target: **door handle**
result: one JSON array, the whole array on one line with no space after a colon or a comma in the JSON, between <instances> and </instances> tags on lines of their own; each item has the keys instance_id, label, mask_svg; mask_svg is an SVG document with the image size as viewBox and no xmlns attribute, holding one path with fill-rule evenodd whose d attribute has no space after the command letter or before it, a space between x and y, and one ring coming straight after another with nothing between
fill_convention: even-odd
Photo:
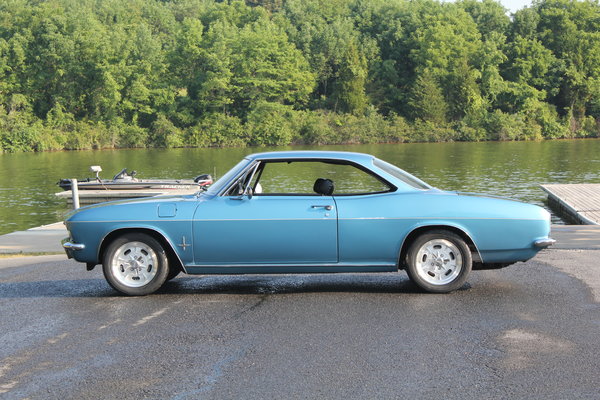
<instances>
[{"instance_id":1,"label":"door handle","mask_svg":"<svg viewBox=\"0 0 600 400\"><path fill-rule=\"evenodd\" d=\"M333 207L330 205L313 205L310 207L314 209L317 208L325 208L327 210L332 210Z\"/></svg>"}]
</instances>

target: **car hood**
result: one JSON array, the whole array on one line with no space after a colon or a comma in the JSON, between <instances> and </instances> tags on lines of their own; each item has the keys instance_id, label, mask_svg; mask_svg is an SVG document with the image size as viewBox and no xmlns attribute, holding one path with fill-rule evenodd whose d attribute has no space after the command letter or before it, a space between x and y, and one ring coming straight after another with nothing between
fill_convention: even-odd
<instances>
[{"instance_id":1,"label":"car hood","mask_svg":"<svg viewBox=\"0 0 600 400\"><path fill-rule=\"evenodd\" d=\"M190 209L206 196L203 192L191 195L169 195L134 199L120 200L95 204L83 207L72 211L65 216L65 221L78 221L91 220L114 219L118 220L147 218L155 216L163 210L171 209L172 216L181 216L181 211Z\"/></svg>"}]
</instances>

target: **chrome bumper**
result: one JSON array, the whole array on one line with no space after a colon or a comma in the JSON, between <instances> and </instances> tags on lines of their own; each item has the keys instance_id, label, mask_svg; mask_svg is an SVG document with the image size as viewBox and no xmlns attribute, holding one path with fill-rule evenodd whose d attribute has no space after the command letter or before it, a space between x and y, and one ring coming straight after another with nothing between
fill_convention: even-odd
<instances>
[{"instance_id":1,"label":"chrome bumper","mask_svg":"<svg viewBox=\"0 0 600 400\"><path fill-rule=\"evenodd\" d=\"M84 244L74 243L70 242L68 238L66 238L62 240L62 245L68 257L69 258L73 258L73 252L85 249L85 245Z\"/></svg>"},{"instance_id":2,"label":"chrome bumper","mask_svg":"<svg viewBox=\"0 0 600 400\"><path fill-rule=\"evenodd\" d=\"M68 242L63 243L63 249L74 250L81 250L85 249L85 245L84 244L80 244Z\"/></svg>"},{"instance_id":3,"label":"chrome bumper","mask_svg":"<svg viewBox=\"0 0 600 400\"><path fill-rule=\"evenodd\" d=\"M534 242L534 246L537 247L543 248L548 247L556 243L556 240L549 238L544 239L537 240Z\"/></svg>"}]
</instances>

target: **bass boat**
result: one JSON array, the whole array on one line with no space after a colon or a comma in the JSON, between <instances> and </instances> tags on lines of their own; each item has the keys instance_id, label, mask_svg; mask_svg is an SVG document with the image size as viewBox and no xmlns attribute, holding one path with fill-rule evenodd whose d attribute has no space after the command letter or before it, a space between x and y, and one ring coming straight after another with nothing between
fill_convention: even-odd
<instances>
[{"instance_id":1,"label":"bass boat","mask_svg":"<svg viewBox=\"0 0 600 400\"><path fill-rule=\"evenodd\" d=\"M91 166L89 171L97 173L95 178L87 178L82 180L78 180L78 190L128 190L167 189L181 190L198 188L198 190L206 188L214 182L210 174L203 174L198 176L193 179L139 179L135 177L137 173L136 171L128 172L126 167L115 175L112 180L99 178L99 174L102 170L100 166ZM61 179L57 184L65 191L71 190L71 179Z\"/></svg>"}]
</instances>

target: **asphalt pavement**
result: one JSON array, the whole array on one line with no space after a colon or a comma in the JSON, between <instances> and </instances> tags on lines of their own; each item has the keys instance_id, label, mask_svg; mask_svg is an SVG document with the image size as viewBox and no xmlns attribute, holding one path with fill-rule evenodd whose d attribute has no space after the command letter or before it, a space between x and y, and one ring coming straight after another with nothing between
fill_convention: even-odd
<instances>
[{"instance_id":1,"label":"asphalt pavement","mask_svg":"<svg viewBox=\"0 0 600 400\"><path fill-rule=\"evenodd\" d=\"M546 250L527 263L519 263L501 270L474 272L461 290L443 296L422 293L408 281L405 273L316 275L178 277L153 296L130 298L117 295L104 280L99 269L87 273L84 266L62 256L0 258L0 398L5 399L363 399L425 398L430 399L598 399L600 383L600 270L597 250Z\"/></svg>"}]
</instances>

